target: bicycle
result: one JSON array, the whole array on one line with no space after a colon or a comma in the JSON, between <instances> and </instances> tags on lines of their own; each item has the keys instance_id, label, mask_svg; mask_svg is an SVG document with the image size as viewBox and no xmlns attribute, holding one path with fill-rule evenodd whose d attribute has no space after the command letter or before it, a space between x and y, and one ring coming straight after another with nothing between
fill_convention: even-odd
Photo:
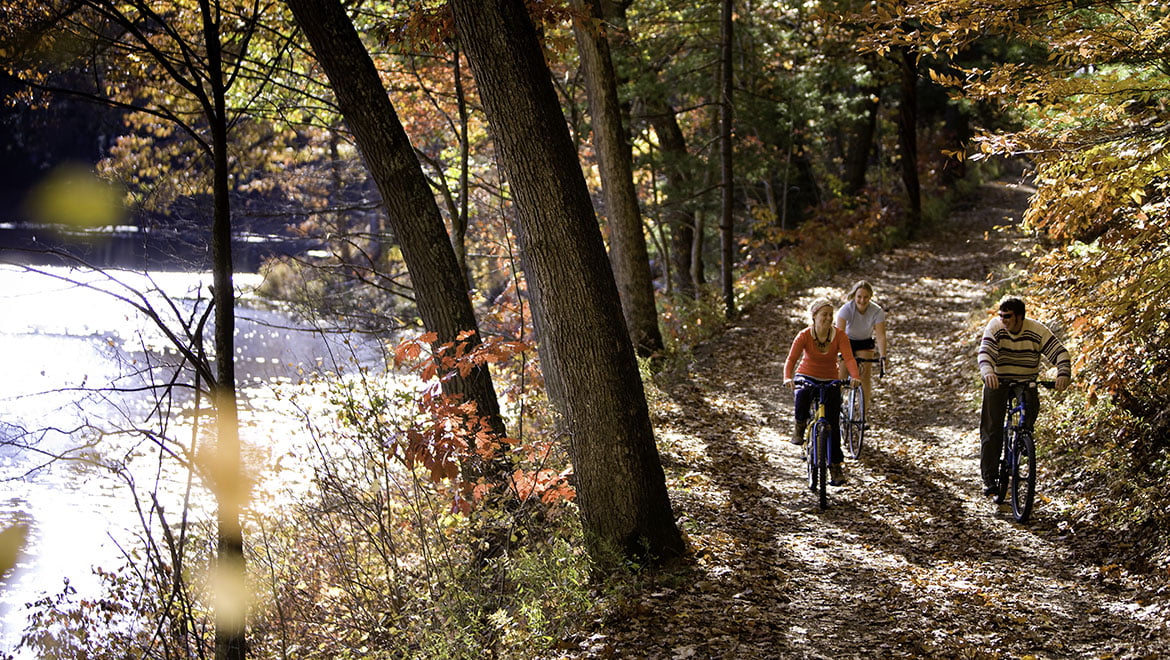
<instances>
[{"instance_id":1,"label":"bicycle","mask_svg":"<svg viewBox=\"0 0 1170 660\"><path fill-rule=\"evenodd\" d=\"M817 494L819 510L827 509L827 488L829 477L831 438L831 425L825 412L827 392L847 381L836 380L826 381L815 381L798 376L796 383L798 388L812 387L817 389L817 397L810 402L810 419L806 427L804 448L808 472L808 481L809 489Z\"/></svg>"},{"instance_id":2,"label":"bicycle","mask_svg":"<svg viewBox=\"0 0 1170 660\"><path fill-rule=\"evenodd\" d=\"M850 458L856 459L860 457L865 432L868 426L865 414L866 407L864 393L860 386L852 386L847 383L843 386L848 389L848 395L843 391L843 396L840 427L843 446ZM885 357L879 356L875 358L854 358L859 365L863 363L879 363L879 378L884 377Z\"/></svg>"},{"instance_id":3,"label":"bicycle","mask_svg":"<svg viewBox=\"0 0 1170 660\"><path fill-rule=\"evenodd\" d=\"M1030 412L1027 407L1026 389L1034 389L1039 385L1052 389L1055 385L1055 381L1039 380L1025 381L1011 381L1001 386L1009 389L1006 414L1004 426L1003 450L999 470L998 491L995 498L997 504L1004 503L1010 489L1012 511L1017 522L1024 523L1029 519L1034 504L1036 473L1037 469L1033 433L1028 422Z\"/></svg>"}]
</instances>

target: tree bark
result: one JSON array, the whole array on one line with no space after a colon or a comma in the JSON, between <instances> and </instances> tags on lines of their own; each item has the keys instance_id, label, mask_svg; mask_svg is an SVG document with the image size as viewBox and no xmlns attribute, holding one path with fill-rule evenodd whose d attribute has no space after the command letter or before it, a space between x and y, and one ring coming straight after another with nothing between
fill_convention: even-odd
<instances>
[{"instance_id":1,"label":"tree bark","mask_svg":"<svg viewBox=\"0 0 1170 660\"><path fill-rule=\"evenodd\" d=\"M663 219L671 229L671 254L676 289L680 295L693 298L697 295L691 252L694 241L696 222L695 215L682 200L688 198L692 187L692 179L685 164L689 157L686 141L673 108L661 101L644 98L642 100L656 134L663 157L663 171L667 182L665 203L663 207Z\"/></svg>"},{"instance_id":2,"label":"tree bark","mask_svg":"<svg viewBox=\"0 0 1170 660\"><path fill-rule=\"evenodd\" d=\"M664 348L659 326L648 252L633 177L631 148L623 123L609 41L601 27L603 18L598 0L572 0L573 7L581 14L572 22L586 83L595 146L597 150L610 242L610 259L622 302L625 320L638 355L648 356Z\"/></svg>"},{"instance_id":3,"label":"tree bark","mask_svg":"<svg viewBox=\"0 0 1170 660\"><path fill-rule=\"evenodd\" d=\"M456 257L439 210L422 169L379 76L373 62L339 0L286 0L299 27L304 31L331 84L341 110L386 205L390 224L399 241L415 293L418 310L426 329L437 333L437 345L455 341L465 330L473 333L467 340L471 348L481 341L464 274ZM478 412L489 419L494 432L502 436L506 432L488 368L481 366L462 378L457 374L443 381L444 393L460 395L476 403ZM488 466L474 466L469 477L496 476Z\"/></svg>"},{"instance_id":4,"label":"tree bark","mask_svg":"<svg viewBox=\"0 0 1170 660\"><path fill-rule=\"evenodd\" d=\"M456 29L469 60L517 207L519 244L537 333L542 368L551 401L557 409L574 467L578 500L591 556L603 564L609 565L621 556L653 561L681 555L685 548L672 515L634 351L624 320L618 291L581 169L533 25L522 0L451 0Z\"/></svg>"},{"instance_id":5,"label":"tree bark","mask_svg":"<svg viewBox=\"0 0 1170 660\"><path fill-rule=\"evenodd\" d=\"M470 166L469 113L467 100L464 88L461 61L462 53L456 48L453 53L454 85L459 121L459 197L456 211L452 214L453 234L452 240L461 272L463 272L469 288L473 285L470 267L467 260L466 237L469 225Z\"/></svg>"},{"instance_id":6,"label":"tree bark","mask_svg":"<svg viewBox=\"0 0 1170 660\"><path fill-rule=\"evenodd\" d=\"M694 230L691 235L693 239L689 249L690 259L690 272L692 279L692 285L697 297L706 283L702 257L704 253L705 221L705 212L701 209L694 213Z\"/></svg>"},{"instance_id":7,"label":"tree bark","mask_svg":"<svg viewBox=\"0 0 1170 660\"><path fill-rule=\"evenodd\" d=\"M654 129L662 156L663 171L667 184L665 192L666 200L662 207L662 220L670 229L670 248L671 270L675 290L680 296L695 298L698 292L695 283L698 279L693 271L692 249L695 241L696 215L684 201L692 196L693 178L688 170L687 164L690 158L685 137L677 119L676 113L667 100L656 95L643 95L638 100L646 117ZM618 2L603 0L603 16L624 33L628 32L626 10L630 4L629 0ZM701 258L697 267L702 268Z\"/></svg>"},{"instance_id":8,"label":"tree bark","mask_svg":"<svg viewBox=\"0 0 1170 660\"><path fill-rule=\"evenodd\" d=\"M846 182L846 192L851 196L856 195L865 187L870 155L873 151L878 113L880 105L879 90L876 86L864 90L866 96L863 102L862 115L854 124L849 140L845 161L844 178Z\"/></svg>"},{"instance_id":9,"label":"tree bark","mask_svg":"<svg viewBox=\"0 0 1170 660\"><path fill-rule=\"evenodd\" d=\"M903 183L906 190L908 207L906 224L909 235L914 237L920 231L922 217L920 183L918 174L917 127L917 70L916 55L913 50L907 47L898 48L899 60L901 98L899 108L899 141L901 153L901 167Z\"/></svg>"},{"instance_id":10,"label":"tree bark","mask_svg":"<svg viewBox=\"0 0 1170 660\"><path fill-rule=\"evenodd\" d=\"M733 81L732 51L733 47L733 0L723 0L721 18L720 118L719 125L721 189L722 190L720 228L721 242L721 286L727 319L736 316L733 273L734 247L734 225L733 220L734 186L732 128L733 120L733 107L732 103Z\"/></svg>"},{"instance_id":11,"label":"tree bark","mask_svg":"<svg viewBox=\"0 0 1170 660\"><path fill-rule=\"evenodd\" d=\"M242 470L235 371L235 319L232 248L232 217L229 180L227 94L218 21L207 1L202 0L199 4L207 56L208 104L205 108L209 127L213 170L213 205L211 239L216 377L211 389L216 416L215 470L212 479L217 508L217 542L216 569L220 585L232 585L216 594L214 646L216 660L243 660L246 656L245 595L246 575L243 534L240 517L247 494Z\"/></svg>"}]
</instances>

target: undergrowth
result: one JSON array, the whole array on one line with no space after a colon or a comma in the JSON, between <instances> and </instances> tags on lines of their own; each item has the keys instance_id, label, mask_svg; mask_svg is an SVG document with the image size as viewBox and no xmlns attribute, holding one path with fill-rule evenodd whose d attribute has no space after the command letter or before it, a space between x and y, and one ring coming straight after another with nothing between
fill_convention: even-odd
<instances>
[{"instance_id":1,"label":"undergrowth","mask_svg":"<svg viewBox=\"0 0 1170 660\"><path fill-rule=\"evenodd\" d=\"M1153 419L1136 416L1108 397L1094 397L1081 385L1071 389L1060 402L1049 407L1037 443L1051 448L1045 452L1045 478L1069 505L1061 523L1069 533L1078 534L1093 555L1090 559L1105 565L1122 565L1133 570L1165 574L1170 568L1170 511L1165 507L1170 479L1170 458L1165 439L1169 430Z\"/></svg>"},{"instance_id":2,"label":"undergrowth","mask_svg":"<svg viewBox=\"0 0 1170 660\"><path fill-rule=\"evenodd\" d=\"M517 437L496 442L493 449L506 452L515 469L505 486L462 481L455 464L477 449L455 418L468 412L433 393L423 394L367 372L302 385L287 401L302 414L311 439L291 460L308 471L310 487L275 513L252 512L246 533L252 603L248 636L252 658L514 658L555 657L560 649L588 645L578 635L639 608L638 589L681 578L686 567L652 571L631 564L615 573L600 574L588 555L571 490L567 457L555 437L528 345L517 340L491 357L502 406L512 412ZM859 204L825 203L805 226L784 232L760 227L743 251L736 284L738 309L790 296L864 256L907 240L899 212L875 193ZM171 607L167 585L182 580L175 566L159 561L149 594L136 596L138 623L116 623L148 634L133 637L138 652L121 649L122 657L181 658L206 656L213 646L210 594L196 590L179 611ZM691 348L718 335L728 324L718 296L708 290L696 300L663 300L660 314L668 343L667 354L641 364L651 407L661 393L652 385L653 375L688 360ZM43 604L49 618L101 623L102 601L78 604L62 601ZM109 657L108 637L77 629L62 633L74 649L86 649L87 657ZM185 541L208 548L207 534ZM185 637L180 645L168 637L179 628ZM931 213L945 213L936 196Z\"/></svg>"},{"instance_id":3,"label":"undergrowth","mask_svg":"<svg viewBox=\"0 0 1170 660\"><path fill-rule=\"evenodd\" d=\"M1164 504L1170 496L1170 417L1165 408L1167 336L1138 338L1116 334L1111 351L1105 351L1097 338L1086 332L1081 317L1086 313L1067 286L1069 279L1051 265L1064 248L1042 235L1015 234L1014 238L1029 244L1019 262L1005 265L995 271L984 307L991 310L1005 294L1019 295L1027 301L1029 315L1048 324L1071 352L1074 364L1073 385L1063 394L1046 393L1036 437L1046 489L1058 503L1061 529L1078 541L1076 548L1091 554L1086 559L1107 566L1124 566L1133 570L1170 576L1170 513ZM1002 227L1001 231L1016 232L1015 227ZM980 314L980 329L986 319Z\"/></svg>"}]
</instances>

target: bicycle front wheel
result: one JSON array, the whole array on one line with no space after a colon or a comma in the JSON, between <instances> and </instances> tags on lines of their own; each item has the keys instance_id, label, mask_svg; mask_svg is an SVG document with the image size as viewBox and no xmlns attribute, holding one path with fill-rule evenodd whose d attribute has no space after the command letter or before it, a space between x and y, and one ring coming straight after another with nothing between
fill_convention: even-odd
<instances>
[{"instance_id":1,"label":"bicycle front wheel","mask_svg":"<svg viewBox=\"0 0 1170 660\"><path fill-rule=\"evenodd\" d=\"M861 454L865 430L865 406L863 389L856 387L851 387L843 413L843 422L841 429L847 452L851 458L858 459Z\"/></svg>"},{"instance_id":2,"label":"bicycle front wheel","mask_svg":"<svg viewBox=\"0 0 1170 660\"><path fill-rule=\"evenodd\" d=\"M827 487L829 479L828 473L830 437L831 433L829 424L822 420L818 420L813 427L809 444L808 457L809 481L810 489L817 494L819 508L823 510L827 508Z\"/></svg>"},{"instance_id":3,"label":"bicycle front wheel","mask_svg":"<svg viewBox=\"0 0 1170 660\"><path fill-rule=\"evenodd\" d=\"M815 427L813 427L806 433L804 449L807 467L807 484L809 489L815 493L818 487L817 453L815 450Z\"/></svg>"},{"instance_id":4,"label":"bicycle front wheel","mask_svg":"<svg viewBox=\"0 0 1170 660\"><path fill-rule=\"evenodd\" d=\"M842 446L847 455L851 458L857 457L853 450L855 442L854 437L855 430L843 407L841 414L839 426L841 437Z\"/></svg>"},{"instance_id":5,"label":"bicycle front wheel","mask_svg":"<svg viewBox=\"0 0 1170 660\"><path fill-rule=\"evenodd\" d=\"M1033 437L1026 431L1021 431L1013 444L1014 457L1011 483L1012 505L1013 513L1017 521L1022 523L1028 520L1032 511L1035 493L1036 467L1035 447Z\"/></svg>"},{"instance_id":6,"label":"bicycle front wheel","mask_svg":"<svg viewBox=\"0 0 1170 660\"><path fill-rule=\"evenodd\" d=\"M1014 474L1012 465L1014 458L1012 449L1016 444L1017 431L1009 428L1005 433L1003 441L1002 456L999 464L997 490L994 500L996 504L1002 504L1007 498L1010 483Z\"/></svg>"}]
</instances>

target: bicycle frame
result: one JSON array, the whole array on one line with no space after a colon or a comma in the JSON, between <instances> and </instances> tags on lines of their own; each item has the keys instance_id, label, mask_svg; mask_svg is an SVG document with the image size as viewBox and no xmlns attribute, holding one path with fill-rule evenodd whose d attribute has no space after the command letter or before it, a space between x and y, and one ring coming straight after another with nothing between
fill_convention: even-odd
<instances>
[{"instance_id":1,"label":"bicycle frame","mask_svg":"<svg viewBox=\"0 0 1170 660\"><path fill-rule=\"evenodd\" d=\"M842 380L818 381L797 377L796 384L799 389L809 387L817 389L817 394L810 404L811 415L806 430L806 442L804 443L808 468L809 488L818 494L819 509L827 509L827 487L831 445L831 425L826 414L826 398L829 392L842 384Z\"/></svg>"},{"instance_id":2,"label":"bicycle frame","mask_svg":"<svg viewBox=\"0 0 1170 660\"><path fill-rule=\"evenodd\" d=\"M1013 515L1018 522L1026 522L1030 516L1034 503L1036 472L1035 446L1032 428L1035 412L1028 409L1028 390L1035 389L1039 384L1051 389L1054 385L1053 381L1010 381L1000 386L1009 390L1004 425L1003 446L999 474L999 491L996 495L996 503L1003 503L1010 490Z\"/></svg>"}]
</instances>

